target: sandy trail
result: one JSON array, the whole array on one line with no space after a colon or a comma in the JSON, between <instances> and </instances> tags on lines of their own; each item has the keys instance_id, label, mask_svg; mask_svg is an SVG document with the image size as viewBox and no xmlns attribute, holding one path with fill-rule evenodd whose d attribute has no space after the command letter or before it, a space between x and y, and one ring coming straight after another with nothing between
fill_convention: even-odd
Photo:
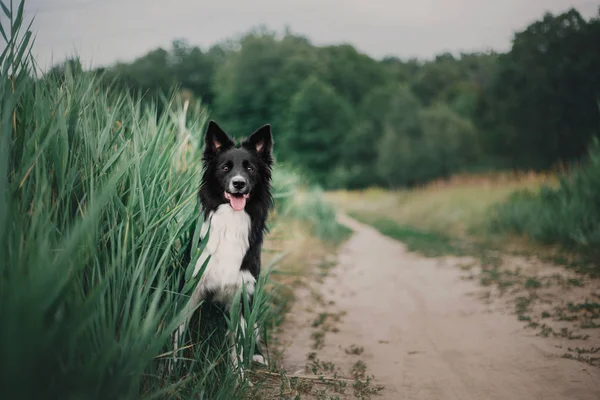
<instances>
[{"instance_id":1,"label":"sandy trail","mask_svg":"<svg viewBox=\"0 0 600 400\"><path fill-rule=\"evenodd\" d=\"M462 400L503 399L583 399L600 400L600 369L577 361L562 358L557 340L538 337L524 329L514 315L507 315L493 311L473 294L480 289L475 283L461 279L461 270L449 264L407 252L403 244L386 237L371 228L343 216L342 222L355 230L354 236L340 249L338 263L319 288L328 312L347 311L336 325L339 332L328 332L324 339L324 348L311 350L313 328L311 324L318 310L314 297L307 293L301 295L289 314L280 338L285 347L283 366L289 373L304 371L308 352L315 351L321 360L333 361L347 375L350 368L359 359L366 363L368 370L385 389L377 398L392 399ZM344 350L353 345L365 348L362 354L350 355Z\"/></svg>"}]
</instances>

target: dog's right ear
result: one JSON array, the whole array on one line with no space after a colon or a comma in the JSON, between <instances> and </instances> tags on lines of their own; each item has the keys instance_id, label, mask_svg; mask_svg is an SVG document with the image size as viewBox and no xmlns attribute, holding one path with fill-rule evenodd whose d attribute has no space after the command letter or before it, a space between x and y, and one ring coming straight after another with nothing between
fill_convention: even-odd
<instances>
[{"instance_id":1,"label":"dog's right ear","mask_svg":"<svg viewBox=\"0 0 600 400\"><path fill-rule=\"evenodd\" d=\"M205 156L211 157L229 149L235 145L235 142L219 127L215 121L211 120L208 124L207 130L205 136L205 145L204 152Z\"/></svg>"}]
</instances>

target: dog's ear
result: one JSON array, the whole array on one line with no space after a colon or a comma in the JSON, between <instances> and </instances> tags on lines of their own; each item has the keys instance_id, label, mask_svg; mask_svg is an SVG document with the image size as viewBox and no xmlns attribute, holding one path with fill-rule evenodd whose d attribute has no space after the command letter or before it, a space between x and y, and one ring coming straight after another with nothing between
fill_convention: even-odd
<instances>
[{"instance_id":1,"label":"dog's ear","mask_svg":"<svg viewBox=\"0 0 600 400\"><path fill-rule=\"evenodd\" d=\"M212 119L208 124L207 130L205 136L205 143L204 154L208 156L213 156L227 150L235 145L235 143Z\"/></svg>"},{"instance_id":2,"label":"dog's ear","mask_svg":"<svg viewBox=\"0 0 600 400\"><path fill-rule=\"evenodd\" d=\"M270 160L272 156L272 152L273 142L271 131L271 127L268 123L258 129L247 138L242 144L242 146L252 151L255 151L258 155L266 160Z\"/></svg>"}]
</instances>

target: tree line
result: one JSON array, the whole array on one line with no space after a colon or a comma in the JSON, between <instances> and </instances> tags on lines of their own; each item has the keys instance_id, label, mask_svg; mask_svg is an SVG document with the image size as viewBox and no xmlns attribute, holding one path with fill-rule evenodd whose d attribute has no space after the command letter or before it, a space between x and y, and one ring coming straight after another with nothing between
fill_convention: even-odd
<instances>
[{"instance_id":1,"label":"tree line","mask_svg":"<svg viewBox=\"0 0 600 400\"><path fill-rule=\"evenodd\" d=\"M176 87L204 105L225 129L236 135L246 134L266 122L272 123L277 140L276 155L279 162L288 163L303 170L309 177L327 187L357 188L378 185L395 188L414 185L462 171L501 169L547 169L558 163L573 161L584 155L591 138L600 129L600 14L586 21L575 8L558 15L548 14L514 35L511 49L506 53L441 54L430 60L403 60L392 57L376 60L359 52L350 45L315 46L306 38L288 31L281 34L262 28L254 30L235 40L226 41L204 51L181 40L174 41L170 49L157 49L133 61L95 70L112 87L136 92L146 99L154 99ZM55 67L50 73L62 73L65 65Z\"/></svg>"}]
</instances>

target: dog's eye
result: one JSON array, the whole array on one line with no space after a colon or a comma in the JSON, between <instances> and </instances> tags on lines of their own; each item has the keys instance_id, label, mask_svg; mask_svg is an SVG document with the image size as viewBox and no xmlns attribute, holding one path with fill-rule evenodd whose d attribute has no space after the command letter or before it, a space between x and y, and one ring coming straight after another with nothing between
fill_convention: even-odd
<instances>
[{"instance_id":1,"label":"dog's eye","mask_svg":"<svg viewBox=\"0 0 600 400\"><path fill-rule=\"evenodd\" d=\"M248 166L247 169L247 171L251 173L254 172L254 168L250 166Z\"/></svg>"},{"instance_id":2,"label":"dog's eye","mask_svg":"<svg viewBox=\"0 0 600 400\"><path fill-rule=\"evenodd\" d=\"M228 172L229 171L229 167L226 165L222 167L222 169L224 172Z\"/></svg>"}]
</instances>

